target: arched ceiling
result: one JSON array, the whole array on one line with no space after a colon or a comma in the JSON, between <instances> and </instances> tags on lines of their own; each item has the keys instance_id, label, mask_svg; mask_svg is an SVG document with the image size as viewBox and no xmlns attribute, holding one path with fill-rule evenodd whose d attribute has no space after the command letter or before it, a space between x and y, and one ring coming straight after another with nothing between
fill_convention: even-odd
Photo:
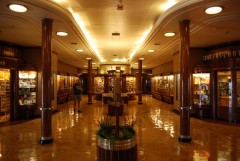
<instances>
[{"instance_id":1,"label":"arched ceiling","mask_svg":"<svg viewBox=\"0 0 240 161\"><path fill-rule=\"evenodd\" d=\"M23 46L41 46L41 33L42 21L45 17L53 19L53 51L58 54L58 59L67 64L80 68L84 68L87 63L86 58L92 58L94 63L93 67L97 67L101 64L130 64L132 67L137 68L136 62L140 58L144 57L143 66L148 69L152 68L172 60L172 55L179 51L179 21L187 19L190 20L190 39L191 47L206 47L226 42L240 40L240 32L239 28L240 24L240 12L239 8L240 4L240 0L175 0L175 5L166 10L160 8L165 4L174 0L123 0L123 10L117 10L118 0L105 0L103 1L95 0L23 0L19 1L5 0L0 0L0 41L4 41L14 43ZM24 13L17 13L9 10L8 5L13 2L24 5L29 9ZM217 5L223 6L223 10L220 14L214 15L208 15L204 13L205 8ZM56 35L56 31L64 31L68 32L68 37L60 37ZM175 37L164 37L164 33L169 31L177 33ZM155 49L153 53L148 52L149 49ZM77 52L76 49L83 49L83 52ZM113 36L113 34L119 33L121 36Z\"/></svg>"}]
</instances>

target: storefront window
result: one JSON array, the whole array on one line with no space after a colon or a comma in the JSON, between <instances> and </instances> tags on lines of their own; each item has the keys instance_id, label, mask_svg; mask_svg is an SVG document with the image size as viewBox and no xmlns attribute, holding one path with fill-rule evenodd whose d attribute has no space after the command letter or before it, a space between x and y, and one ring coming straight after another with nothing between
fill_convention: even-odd
<instances>
[{"instance_id":1,"label":"storefront window","mask_svg":"<svg viewBox=\"0 0 240 161\"><path fill-rule=\"evenodd\" d=\"M37 72L35 71L19 71L19 104L20 106L27 105L35 105L36 103L36 97L37 79Z\"/></svg>"},{"instance_id":2,"label":"storefront window","mask_svg":"<svg viewBox=\"0 0 240 161\"><path fill-rule=\"evenodd\" d=\"M237 74L237 106L240 107L240 71L238 71Z\"/></svg>"},{"instance_id":3,"label":"storefront window","mask_svg":"<svg viewBox=\"0 0 240 161\"><path fill-rule=\"evenodd\" d=\"M208 73L197 73L193 74L193 103L196 105L209 105L210 103L210 74Z\"/></svg>"},{"instance_id":4,"label":"storefront window","mask_svg":"<svg viewBox=\"0 0 240 161\"><path fill-rule=\"evenodd\" d=\"M0 122L5 122L9 120L10 118L10 70L6 69L1 69L0 67Z\"/></svg>"},{"instance_id":5,"label":"storefront window","mask_svg":"<svg viewBox=\"0 0 240 161\"><path fill-rule=\"evenodd\" d=\"M229 71L225 71L227 72L218 72L218 106L232 107L231 106L231 97L232 87L232 83L231 72Z\"/></svg>"}]
</instances>

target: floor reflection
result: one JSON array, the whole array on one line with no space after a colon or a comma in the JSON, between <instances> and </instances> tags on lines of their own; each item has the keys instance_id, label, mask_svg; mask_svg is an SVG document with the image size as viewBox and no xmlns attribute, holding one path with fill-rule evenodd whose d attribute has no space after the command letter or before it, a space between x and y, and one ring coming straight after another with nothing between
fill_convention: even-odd
<instances>
[{"instance_id":1,"label":"floor reflection","mask_svg":"<svg viewBox=\"0 0 240 161\"><path fill-rule=\"evenodd\" d=\"M172 112L172 105L166 104L148 96L143 96L143 104L138 105L137 100L129 101L129 105L124 107L125 114L129 120L134 119L137 121L135 127L137 132L138 140L138 151L139 161L188 161L192 160L197 161L240 161L240 127L209 122L193 118L191 118L191 129L190 134L193 140L191 143L184 143L178 142L179 128L179 117L176 113ZM87 105L87 96L84 96L81 105L82 113L73 113L73 101L60 105L57 112L52 115L52 130L54 141L52 144L44 145L40 145L39 141L41 134L41 122L40 118L34 119L20 124L0 127L0 161L46 161L50 160L55 161L96 161L96 132L98 128L98 120L107 113L107 107L100 101L94 101L92 105Z\"/></svg>"}]
</instances>

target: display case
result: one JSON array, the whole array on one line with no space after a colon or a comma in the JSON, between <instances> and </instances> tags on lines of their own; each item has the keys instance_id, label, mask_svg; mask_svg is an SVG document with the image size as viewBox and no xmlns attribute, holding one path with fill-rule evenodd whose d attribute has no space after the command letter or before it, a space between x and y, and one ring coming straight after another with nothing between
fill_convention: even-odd
<instances>
[{"instance_id":1,"label":"display case","mask_svg":"<svg viewBox=\"0 0 240 161\"><path fill-rule=\"evenodd\" d=\"M197 106L210 105L210 73L194 73L193 76L193 104Z\"/></svg>"},{"instance_id":2,"label":"display case","mask_svg":"<svg viewBox=\"0 0 240 161\"><path fill-rule=\"evenodd\" d=\"M170 74L171 75L167 75L157 76L152 77L152 96L160 100L170 104L173 104L174 86L174 76Z\"/></svg>"},{"instance_id":3,"label":"display case","mask_svg":"<svg viewBox=\"0 0 240 161\"><path fill-rule=\"evenodd\" d=\"M37 92L37 71L29 70L20 70L19 73L19 107L22 108L26 108L26 106L30 107L28 106L36 105L37 97L36 98Z\"/></svg>"},{"instance_id":4,"label":"display case","mask_svg":"<svg viewBox=\"0 0 240 161\"><path fill-rule=\"evenodd\" d=\"M102 100L102 93L104 93L104 75L95 75L94 78L94 96L96 100Z\"/></svg>"},{"instance_id":5,"label":"display case","mask_svg":"<svg viewBox=\"0 0 240 161\"><path fill-rule=\"evenodd\" d=\"M126 76L126 90L127 92L125 93L131 94L135 94L136 92L136 77L134 76Z\"/></svg>"},{"instance_id":6,"label":"display case","mask_svg":"<svg viewBox=\"0 0 240 161\"><path fill-rule=\"evenodd\" d=\"M10 119L10 70L6 69L4 69L0 68L0 123L3 122L9 121Z\"/></svg>"},{"instance_id":7,"label":"display case","mask_svg":"<svg viewBox=\"0 0 240 161\"><path fill-rule=\"evenodd\" d=\"M217 74L217 79L218 93L217 91L218 97L218 106L229 107L233 106L231 105L232 101L231 100L232 84L231 71L219 71Z\"/></svg>"}]
</instances>

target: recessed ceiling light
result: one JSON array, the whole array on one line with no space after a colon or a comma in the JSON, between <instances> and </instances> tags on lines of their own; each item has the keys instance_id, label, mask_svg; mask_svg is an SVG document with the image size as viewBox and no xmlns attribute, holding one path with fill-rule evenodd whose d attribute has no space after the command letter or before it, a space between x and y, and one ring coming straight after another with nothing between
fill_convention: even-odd
<instances>
[{"instance_id":1,"label":"recessed ceiling light","mask_svg":"<svg viewBox=\"0 0 240 161\"><path fill-rule=\"evenodd\" d=\"M77 52L83 52L83 49L76 49Z\"/></svg>"},{"instance_id":2,"label":"recessed ceiling light","mask_svg":"<svg viewBox=\"0 0 240 161\"><path fill-rule=\"evenodd\" d=\"M97 64L93 62L92 64L95 65L93 64Z\"/></svg>"},{"instance_id":3,"label":"recessed ceiling light","mask_svg":"<svg viewBox=\"0 0 240 161\"><path fill-rule=\"evenodd\" d=\"M210 14L217 14L221 12L223 8L219 6L213 6L215 7L210 7L205 10L205 13Z\"/></svg>"},{"instance_id":4,"label":"recessed ceiling light","mask_svg":"<svg viewBox=\"0 0 240 161\"><path fill-rule=\"evenodd\" d=\"M24 5L14 4L10 4L9 7L9 9L15 12L21 12L22 13L27 11L28 10L27 7L23 6Z\"/></svg>"},{"instance_id":5,"label":"recessed ceiling light","mask_svg":"<svg viewBox=\"0 0 240 161\"><path fill-rule=\"evenodd\" d=\"M139 58L139 60L144 60L144 58Z\"/></svg>"},{"instance_id":6,"label":"recessed ceiling light","mask_svg":"<svg viewBox=\"0 0 240 161\"><path fill-rule=\"evenodd\" d=\"M148 52L155 52L155 50L153 49L149 49Z\"/></svg>"},{"instance_id":7,"label":"recessed ceiling light","mask_svg":"<svg viewBox=\"0 0 240 161\"><path fill-rule=\"evenodd\" d=\"M91 58L86 58L87 60L91 60Z\"/></svg>"},{"instance_id":8,"label":"recessed ceiling light","mask_svg":"<svg viewBox=\"0 0 240 161\"><path fill-rule=\"evenodd\" d=\"M137 64L139 63L135 63L133 64Z\"/></svg>"},{"instance_id":9,"label":"recessed ceiling light","mask_svg":"<svg viewBox=\"0 0 240 161\"><path fill-rule=\"evenodd\" d=\"M173 32L166 32L164 35L164 36L169 37L175 36L175 33Z\"/></svg>"},{"instance_id":10,"label":"recessed ceiling light","mask_svg":"<svg viewBox=\"0 0 240 161\"><path fill-rule=\"evenodd\" d=\"M58 34L56 35L61 36L67 36L69 34L66 32L60 31L56 33Z\"/></svg>"}]
</instances>

